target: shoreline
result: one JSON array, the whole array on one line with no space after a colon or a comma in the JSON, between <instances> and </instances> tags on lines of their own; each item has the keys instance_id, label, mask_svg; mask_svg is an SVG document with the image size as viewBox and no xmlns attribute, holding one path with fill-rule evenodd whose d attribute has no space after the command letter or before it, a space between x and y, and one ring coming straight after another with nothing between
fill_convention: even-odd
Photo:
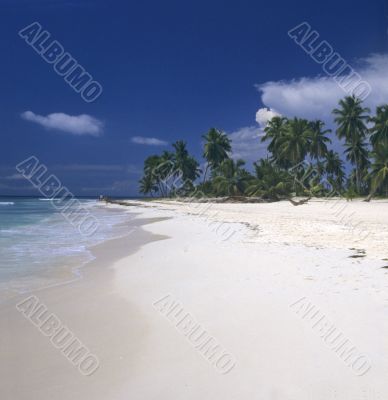
<instances>
[{"instance_id":1,"label":"shoreline","mask_svg":"<svg viewBox=\"0 0 388 400\"><path fill-rule=\"evenodd\" d=\"M112 225L112 229L113 235L110 233L106 236L95 243L85 246L81 254L75 256L70 254L61 256L56 260L55 267L48 264L44 267L33 273L15 278L2 282L4 287L1 291L0 300L0 304L6 300L21 295L26 295L31 292L68 284L76 281L82 278L84 269L96 259L94 252L94 248L96 248L100 245L129 235L126 231L131 228L131 223L136 217L136 213L129 213L128 210L124 213L120 213L120 208L114 207L106 207L101 204L97 203L96 206L105 208L107 213L114 212L118 216L122 216L123 221L118 222Z\"/></svg>"},{"instance_id":2,"label":"shoreline","mask_svg":"<svg viewBox=\"0 0 388 400\"><path fill-rule=\"evenodd\" d=\"M83 268L83 278L71 283L35 292L39 299L69 327L100 361L100 367L93 375L85 377L55 348L45 336L15 309L16 300L0 307L0 327L5 334L3 341L5 350L0 366L6 393L18 400L37 398L41 400L77 398L92 398L96 400L127 400L129 395L136 400L147 400L151 398L195 399L275 398L295 400L309 400L322 397L331 398L337 393L344 399L356 398L366 390L373 390L381 396L388 392L384 377L388 372L388 361L383 357L388 329L386 314L388 307L386 271L381 268L382 262L371 257L350 258L350 249L318 248L273 241L257 240L262 231L253 229L230 214L230 209L215 215L193 215L174 204L149 204L133 206L135 233L94 246L96 259ZM368 356L371 367L360 378L342 358L320 338L319 331L313 329L307 318L302 318L295 307L304 298L307 303L301 309L303 313L313 306L357 349L355 354ZM177 315L189 315L221 348L235 359L236 365L225 375L218 373L210 356L212 350L203 342L193 343L187 339L190 326L186 316L184 330ZM224 226L237 228L234 235L222 236L216 217L228 220ZM163 307L157 306L168 294L174 300ZM180 305L169 315L163 310L171 308L174 303Z\"/></svg>"},{"instance_id":3,"label":"shoreline","mask_svg":"<svg viewBox=\"0 0 388 400\"><path fill-rule=\"evenodd\" d=\"M32 397L42 399L68 399L68 392L58 393L56 387L64 385L69 388L76 386L78 393L84 393L81 398L89 398L92 391L95 398L113 398L112 394L120 384L121 375L129 371L130 365L126 365L121 372L114 365L120 358L121 352L130 352L134 350L130 342L120 346L133 334L133 343L141 339L141 333L134 333L130 320L120 321L122 315L135 316L138 325L142 317L131 304L120 297L114 288L114 265L119 259L129 257L140 248L156 240L161 240L165 237L152 234L141 228L145 225L159 221L159 219L138 218L133 226L133 231L125 236L110 239L90 247L94 259L82 266L82 274L79 278L40 288L16 295L0 304L0 328L4 335L2 343L8 345L2 349L2 360L0 364L0 372L4 379L0 387L0 391L6 398L27 399ZM31 322L18 312L15 306L31 296L35 296L74 333L77 338L95 354L101 364L93 375L86 377L80 374L76 367L69 362ZM22 377L14 371L20 367L17 362L23 358ZM116 327L120 326L122 333L111 331L110 324ZM48 365L54 370L56 374L47 373ZM45 376L46 383L42 385L40 375ZM101 371L105 379L100 383ZM111 343L105 342L110 337Z\"/></svg>"}]
</instances>

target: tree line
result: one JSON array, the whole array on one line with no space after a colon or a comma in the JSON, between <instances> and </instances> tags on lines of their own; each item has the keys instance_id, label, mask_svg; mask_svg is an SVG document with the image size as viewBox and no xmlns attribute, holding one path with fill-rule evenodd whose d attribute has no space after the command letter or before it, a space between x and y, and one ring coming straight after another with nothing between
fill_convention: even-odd
<instances>
[{"instance_id":1,"label":"tree line","mask_svg":"<svg viewBox=\"0 0 388 400\"><path fill-rule=\"evenodd\" d=\"M373 197L388 196L388 104L376 107L375 115L370 115L370 111L359 98L348 96L339 101L338 107L332 111L336 128L335 133L344 145L342 156L330 148L332 131L320 120L309 121L298 117L291 119L280 116L273 117L264 129L264 135L260 140L266 143L269 155L253 163L253 172L249 172L245 167L245 161L231 159L232 143L230 137L220 130L212 128L204 136L203 157L206 163L202 171L197 160L189 154L186 142L180 140L173 144L173 151L165 151L160 155L152 155L144 161L144 172L139 189L142 194L163 197L199 195L209 197L240 196L252 196L270 200L277 200L294 196L326 196L330 193L347 197L365 196L368 201ZM343 156L351 166L350 172L346 173Z\"/></svg>"}]
</instances>

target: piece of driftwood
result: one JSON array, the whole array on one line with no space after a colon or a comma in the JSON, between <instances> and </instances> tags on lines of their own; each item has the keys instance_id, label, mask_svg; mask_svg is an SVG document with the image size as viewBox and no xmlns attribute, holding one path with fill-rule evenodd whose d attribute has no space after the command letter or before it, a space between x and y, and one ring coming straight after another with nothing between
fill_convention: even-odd
<instances>
[{"instance_id":1,"label":"piece of driftwood","mask_svg":"<svg viewBox=\"0 0 388 400\"><path fill-rule=\"evenodd\" d=\"M301 201L296 201L290 198L287 199L291 202L292 205L297 206L305 204L312 198L310 196L309 198L300 200Z\"/></svg>"},{"instance_id":2,"label":"piece of driftwood","mask_svg":"<svg viewBox=\"0 0 388 400\"><path fill-rule=\"evenodd\" d=\"M128 202L116 199L111 199L107 197L100 201L103 201L108 204L114 204L124 206L145 206L141 203L137 203L132 201L129 203Z\"/></svg>"}]
</instances>

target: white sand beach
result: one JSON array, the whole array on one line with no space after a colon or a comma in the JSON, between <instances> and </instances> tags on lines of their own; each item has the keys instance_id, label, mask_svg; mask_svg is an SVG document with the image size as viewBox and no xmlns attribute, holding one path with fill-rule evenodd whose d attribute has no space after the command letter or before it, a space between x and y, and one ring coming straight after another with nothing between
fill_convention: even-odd
<instances>
[{"instance_id":1,"label":"white sand beach","mask_svg":"<svg viewBox=\"0 0 388 400\"><path fill-rule=\"evenodd\" d=\"M0 363L2 398L19 400L30 399L102 399L106 400L195 399L348 400L361 399L376 400L388 397L388 269L382 268L388 264L388 201L375 201L370 203L338 201L327 202L315 200L296 208L288 202L265 204L207 204L183 204L169 201L136 203L127 209L136 213L139 227L126 237L107 242L95 248L96 260L83 269L83 277L78 281L33 293L73 331L99 360L99 368L90 376L85 376L26 318L14 306L30 293L10 300L0 307L2 357ZM201 339L195 332L205 332Z\"/></svg>"},{"instance_id":2,"label":"white sand beach","mask_svg":"<svg viewBox=\"0 0 388 400\"><path fill-rule=\"evenodd\" d=\"M2 72L0 171L0 400L388 400L388 0L372 2L337 1L208 1L0 0Z\"/></svg>"},{"instance_id":3,"label":"white sand beach","mask_svg":"<svg viewBox=\"0 0 388 400\"><path fill-rule=\"evenodd\" d=\"M317 199L311 200L303 206L292 206L289 202L285 201L263 204L240 204L188 203L182 203L172 200L151 202L151 206L158 204L164 209L200 216L220 236L227 238L239 229L230 229L221 222L248 224L254 232L248 233L252 241L261 243L298 244L323 248L353 249L364 250L369 257L380 259L388 258L388 200L376 200L370 203L359 200L348 201L339 198Z\"/></svg>"}]
</instances>

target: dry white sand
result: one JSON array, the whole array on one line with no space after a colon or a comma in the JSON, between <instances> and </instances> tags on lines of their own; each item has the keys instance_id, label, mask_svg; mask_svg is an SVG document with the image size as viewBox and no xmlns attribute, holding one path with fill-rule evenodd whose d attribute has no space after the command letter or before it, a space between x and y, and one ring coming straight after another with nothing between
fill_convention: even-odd
<instances>
[{"instance_id":1,"label":"dry white sand","mask_svg":"<svg viewBox=\"0 0 388 400\"><path fill-rule=\"evenodd\" d=\"M232 233L226 226L222 229L222 224L211 223L215 221L245 223L258 230L251 235L253 241L265 243L294 244L323 248L354 249L365 250L368 256L388 260L388 200L376 200L369 203L359 200L348 201L337 198L329 199L313 199L301 206L294 206L287 201L263 204L245 204L183 203L171 200L157 201L145 204L149 206L157 206L169 210L200 216L209 226L213 226L213 231L218 230L218 234L227 237Z\"/></svg>"},{"instance_id":2,"label":"dry white sand","mask_svg":"<svg viewBox=\"0 0 388 400\"><path fill-rule=\"evenodd\" d=\"M333 220L325 221L323 204L315 203L313 212L307 207L295 207L287 203L264 205L213 205L207 212L219 212L212 220L242 221L260 225L253 230L238 224L231 225L235 234L231 236L226 225L212 223L205 215L201 218L189 216L181 205L164 205L155 209L146 209L145 215L173 215L174 219L151 225L146 230L171 237L167 240L147 245L131 257L132 268L128 270L128 259L117 262L115 280L121 294L141 310L149 324L146 339L149 347L140 359L134 375L122 394L141 387L141 398L185 399L214 398L237 399L247 398L308 400L333 399L382 399L388 396L388 361L385 356L388 350L388 276L386 270L380 267L387 263L361 258L348 258L355 252L325 248L317 249L300 245L284 245L283 241L300 232L305 226L315 233L312 243L324 248L338 240L337 247L347 246L347 239L341 236L320 243L317 238L328 235L330 225L333 232L342 231ZM176 325L182 314L175 318L173 313L167 318L156 311L150 300L158 300L168 293L181 303L184 313L189 312L236 360L236 366L226 375L220 374L201 354ZM345 348L335 350L322 339L319 330L326 321L342 334L348 348L355 347L354 352L368 357L371 369L361 377L339 356ZM316 308L304 319L290 306L303 297ZM324 232L315 232L313 222L325 227ZM268 242L268 236L274 232L283 234L281 240L274 234ZM380 205L380 211L388 209L388 204ZM283 211L279 221L275 217L279 210ZM297 218L300 225L292 227ZM323 316L323 321L312 327ZM264 229L266 238L260 237ZM312 318L318 309L321 313ZM301 237L292 242L300 243Z\"/></svg>"},{"instance_id":3,"label":"dry white sand","mask_svg":"<svg viewBox=\"0 0 388 400\"><path fill-rule=\"evenodd\" d=\"M96 399L113 400L190 399L357 400L382 400L388 397L388 270L383 268L387 250L388 203L378 202L367 204L354 201L346 203L371 233L355 243L354 235L324 204L314 201L304 206L294 207L288 203L254 205L218 204L203 212L191 205L147 203L130 209L145 218L168 218L142 226L144 230L118 242L109 242L99 248L99 265L88 268L85 277L76 283L41 291L38 296L71 327L100 359L100 367L91 377L84 377L26 320L10 307L0 309L2 340L1 376L5 378L0 388L1 399ZM204 329L217 347L213 358L206 357L200 343L190 340L190 328L196 326ZM218 350L228 354L235 364L229 372L214 364L220 357ZM324 336L331 329L342 337L333 347ZM348 248L364 249L369 257L349 258L356 252ZM354 362L358 356L369 361L364 371ZM122 257L135 240L136 252ZM122 258L113 263L110 259L113 252ZM164 296L166 301L153 304ZM189 313L183 324L178 322ZM174 309L171 299L179 304ZM194 321L190 327L187 317ZM158 236L147 236L147 232Z\"/></svg>"}]
</instances>

